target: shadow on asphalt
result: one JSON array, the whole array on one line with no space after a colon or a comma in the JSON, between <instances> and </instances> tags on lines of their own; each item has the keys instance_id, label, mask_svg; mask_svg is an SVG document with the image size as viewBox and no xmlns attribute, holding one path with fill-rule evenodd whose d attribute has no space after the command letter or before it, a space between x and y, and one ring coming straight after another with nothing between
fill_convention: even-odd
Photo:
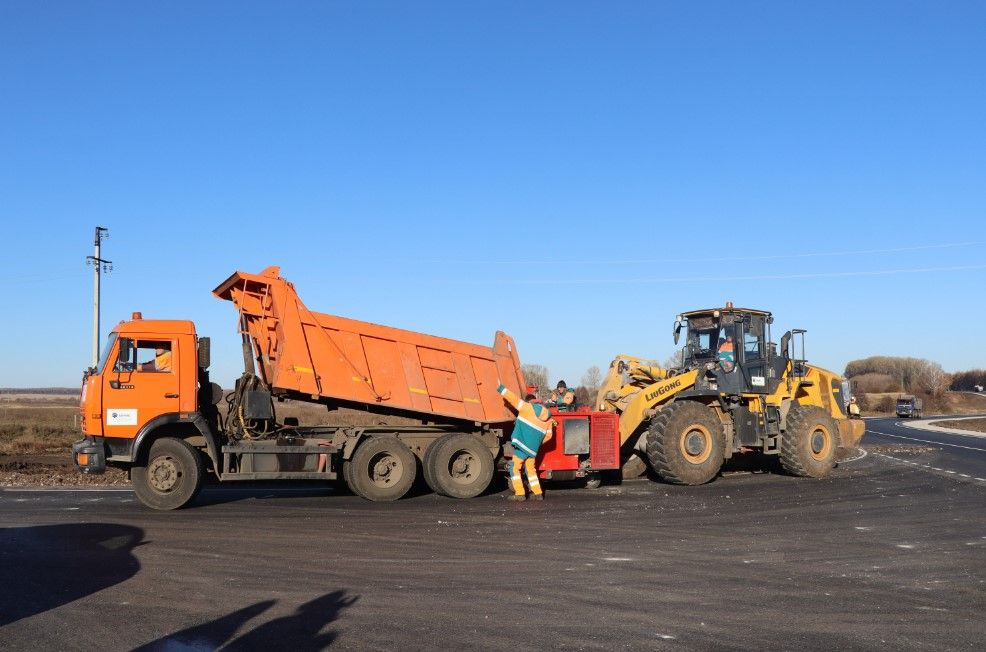
<instances>
[{"instance_id":1,"label":"shadow on asphalt","mask_svg":"<svg viewBox=\"0 0 986 652\"><path fill-rule=\"evenodd\" d=\"M140 563L131 551L143 543L144 532L139 528L117 524L95 523L79 523L58 525L0 528L0 564L3 580L0 592L0 626L42 613L125 581L140 572Z\"/></svg>"},{"instance_id":2,"label":"shadow on asphalt","mask_svg":"<svg viewBox=\"0 0 986 652\"><path fill-rule=\"evenodd\" d=\"M320 650L332 645L340 634L334 630L322 632L325 627L338 619L340 613L358 600L358 596L347 595L346 591L340 590L322 596L301 605L291 614L259 624L237 636L238 631L251 620L266 612L276 604L275 600L262 601L211 621L176 632L136 648L136 652L164 652L174 650L213 650L221 648L228 650L287 649L294 651Z\"/></svg>"}]
</instances>

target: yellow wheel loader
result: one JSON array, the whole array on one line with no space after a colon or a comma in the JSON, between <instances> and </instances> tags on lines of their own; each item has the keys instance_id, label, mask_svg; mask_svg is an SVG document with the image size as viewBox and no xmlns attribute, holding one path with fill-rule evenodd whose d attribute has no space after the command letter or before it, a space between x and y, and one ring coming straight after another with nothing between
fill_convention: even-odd
<instances>
[{"instance_id":1,"label":"yellow wheel loader","mask_svg":"<svg viewBox=\"0 0 986 652\"><path fill-rule=\"evenodd\" d=\"M649 465L662 480L675 484L694 485L707 483L717 476L725 460L736 453L757 451L778 457L783 468L795 476L826 477L834 467L838 447L855 447L866 429L862 421L848 419L848 384L838 374L807 364L804 355L804 330L796 329L782 335L779 353L769 334L773 318L767 311L735 308L728 302L724 308L692 311L677 316L672 334L677 345L684 330L685 344L675 365L666 369L651 361L624 355L613 360L596 400L600 410L618 413L624 479L641 475ZM795 354L800 342L800 358Z\"/></svg>"}]
</instances>

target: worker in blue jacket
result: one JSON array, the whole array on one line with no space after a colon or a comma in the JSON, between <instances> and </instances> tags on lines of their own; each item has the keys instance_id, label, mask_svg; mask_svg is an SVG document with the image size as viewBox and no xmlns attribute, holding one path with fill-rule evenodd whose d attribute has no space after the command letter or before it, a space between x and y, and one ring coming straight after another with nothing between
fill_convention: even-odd
<instances>
[{"instance_id":1,"label":"worker in blue jacket","mask_svg":"<svg viewBox=\"0 0 986 652\"><path fill-rule=\"evenodd\" d=\"M513 454L511 470L511 484L514 492L508 500L523 501L527 499L520 468L525 469L532 500L543 500L543 491L540 485L535 466L535 460L541 444L551 439L554 422L547 407L539 403L531 402L532 394L524 401L501 383L498 387L498 391L506 402L516 410L518 415L514 427L511 439Z\"/></svg>"}]
</instances>

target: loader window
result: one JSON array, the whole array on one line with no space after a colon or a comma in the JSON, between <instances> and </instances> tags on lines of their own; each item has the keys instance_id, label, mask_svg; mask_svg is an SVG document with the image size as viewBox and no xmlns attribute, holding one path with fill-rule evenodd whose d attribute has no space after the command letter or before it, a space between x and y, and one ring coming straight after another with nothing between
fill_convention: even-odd
<instances>
[{"instance_id":1,"label":"loader window","mask_svg":"<svg viewBox=\"0 0 986 652\"><path fill-rule=\"evenodd\" d=\"M692 356L697 357L710 357L713 353L718 341L718 330L714 329L709 330L689 331L688 341Z\"/></svg>"},{"instance_id":2,"label":"loader window","mask_svg":"<svg viewBox=\"0 0 986 652\"><path fill-rule=\"evenodd\" d=\"M754 318L749 322L744 330L744 356L746 360L763 358L764 344L764 322L762 318Z\"/></svg>"}]
</instances>

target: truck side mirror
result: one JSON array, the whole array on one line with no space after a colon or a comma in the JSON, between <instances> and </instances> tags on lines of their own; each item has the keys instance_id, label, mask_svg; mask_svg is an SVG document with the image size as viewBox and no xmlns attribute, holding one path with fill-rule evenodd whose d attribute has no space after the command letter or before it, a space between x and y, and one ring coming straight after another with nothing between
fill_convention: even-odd
<instances>
[{"instance_id":1,"label":"truck side mirror","mask_svg":"<svg viewBox=\"0 0 986 652\"><path fill-rule=\"evenodd\" d=\"M677 345L680 338L681 328L682 330L682 325L680 321L676 321L673 328L673 340L675 345Z\"/></svg>"},{"instance_id":2,"label":"truck side mirror","mask_svg":"<svg viewBox=\"0 0 986 652\"><path fill-rule=\"evenodd\" d=\"M131 362L133 347L133 341L127 338L120 338L118 341L118 347L117 362L116 366L117 370L127 369Z\"/></svg>"}]
</instances>

